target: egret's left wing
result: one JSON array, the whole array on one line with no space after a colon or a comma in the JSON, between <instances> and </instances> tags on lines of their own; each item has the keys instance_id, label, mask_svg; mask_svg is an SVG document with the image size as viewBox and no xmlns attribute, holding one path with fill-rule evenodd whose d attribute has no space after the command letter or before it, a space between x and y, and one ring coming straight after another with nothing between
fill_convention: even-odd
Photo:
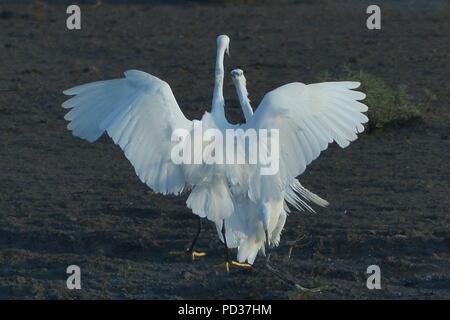
<instances>
[{"instance_id":1,"label":"egret's left wing","mask_svg":"<svg viewBox=\"0 0 450 320\"><path fill-rule=\"evenodd\" d=\"M247 127L258 129L279 129L279 172L272 176L262 176L255 172L250 183L249 194L251 198L260 198L262 193L269 198L271 194L278 194L289 186L297 176L303 173L308 165L333 141L343 148L347 147L351 142L357 139L357 133L363 132L364 128L362 124L367 122L368 118L363 114L369 108L358 100L366 98L364 93L351 90L359 87L360 82L326 82L307 85L300 83L291 83L278 88L266 94Z\"/></svg>"}]
</instances>

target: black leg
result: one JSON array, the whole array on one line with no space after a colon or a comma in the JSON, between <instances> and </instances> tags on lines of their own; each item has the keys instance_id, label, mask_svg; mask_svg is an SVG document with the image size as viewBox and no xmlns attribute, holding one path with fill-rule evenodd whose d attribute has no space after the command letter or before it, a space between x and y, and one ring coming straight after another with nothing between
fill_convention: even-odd
<instances>
[{"instance_id":1,"label":"black leg","mask_svg":"<svg viewBox=\"0 0 450 320\"><path fill-rule=\"evenodd\" d=\"M195 236L191 245L188 250L187 250L190 254L194 252L197 241L200 234L202 230L202 218L200 217L198 217L198 227L197 232Z\"/></svg>"},{"instance_id":2,"label":"black leg","mask_svg":"<svg viewBox=\"0 0 450 320\"><path fill-rule=\"evenodd\" d=\"M206 253L196 251L195 249L197 241L202 229L202 218L198 217L198 228L194 238L189 248L188 248L184 251L172 251L168 253L171 255L188 255L192 257L192 260L195 260L196 257L201 257L206 255Z\"/></svg>"},{"instance_id":3,"label":"black leg","mask_svg":"<svg viewBox=\"0 0 450 320\"><path fill-rule=\"evenodd\" d=\"M225 220L223 220L222 223L223 223L221 231L221 233L223 237L223 241L225 245L226 260L225 263L226 271L229 272L231 266L242 268L246 268L247 269L252 267L253 266L247 263L241 263L234 261L230 259L229 250L226 237Z\"/></svg>"},{"instance_id":4,"label":"black leg","mask_svg":"<svg viewBox=\"0 0 450 320\"><path fill-rule=\"evenodd\" d=\"M226 262L228 262L230 261L229 256L229 249L227 244L226 235L225 224L225 220L223 220L222 230L221 231L223 238L225 246L226 254Z\"/></svg>"}]
</instances>

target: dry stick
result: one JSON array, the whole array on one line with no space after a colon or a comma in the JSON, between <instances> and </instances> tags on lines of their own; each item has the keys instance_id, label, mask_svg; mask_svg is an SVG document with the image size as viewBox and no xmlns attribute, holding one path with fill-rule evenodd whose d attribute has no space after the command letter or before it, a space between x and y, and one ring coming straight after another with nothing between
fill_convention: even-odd
<instances>
[{"instance_id":1,"label":"dry stick","mask_svg":"<svg viewBox=\"0 0 450 320\"><path fill-rule=\"evenodd\" d=\"M290 279L289 279L284 275L283 275L277 270L270 265L270 262L271 252L267 253L266 261L265 265L268 271L269 271L276 276L281 280L286 283L301 291L306 292L320 292L322 288L321 287L315 288L307 288L302 286L298 284L294 281ZM266 236L267 238L267 234L266 232Z\"/></svg>"},{"instance_id":2,"label":"dry stick","mask_svg":"<svg viewBox=\"0 0 450 320\"><path fill-rule=\"evenodd\" d=\"M288 258L289 260L292 256L292 255L294 248L302 247L307 245L308 244L300 245L296 245L301 241L303 241L306 237L307 236L303 235L301 237L287 244L289 245Z\"/></svg>"}]
</instances>

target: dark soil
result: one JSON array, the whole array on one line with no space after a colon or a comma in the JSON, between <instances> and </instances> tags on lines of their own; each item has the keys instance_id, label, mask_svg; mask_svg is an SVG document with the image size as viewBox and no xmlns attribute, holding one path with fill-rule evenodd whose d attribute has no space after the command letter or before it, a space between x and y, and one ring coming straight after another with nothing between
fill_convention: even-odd
<instances>
[{"instance_id":1,"label":"dark soil","mask_svg":"<svg viewBox=\"0 0 450 320\"><path fill-rule=\"evenodd\" d=\"M444 2L385 2L382 6L382 30L372 31L365 27L367 1L287 1L279 4L230 5L208 5L197 3L162 5L82 5L82 31L70 31L65 28L66 6L37 3L20 5L6 4L0 6L0 298L102 298L196 298L310 298L315 299L450 298L450 178L449 173L450 81L450 6ZM185 198L166 197L152 193L139 179L119 148L106 138L92 144L73 137L65 127L62 90L82 83L121 76L123 71L136 67L168 81L188 118L199 117L210 107L216 35L225 33L231 37L231 57L225 60L227 72L239 65L245 70L252 101L255 107L265 92L291 81L311 82L324 69L338 75L345 68L372 73L394 86L406 84L416 102L427 106L422 120L365 133L345 151L333 146L309 167L301 179L303 184L329 201L332 205L313 214L294 212L289 216L281 245L273 254L273 264L307 286L325 287L321 293L300 295L264 270L264 260L260 257L251 271L232 270L229 274L213 266L224 261L223 248L212 225L208 222L199 244L209 255L195 262L186 257L170 256L169 251L186 249L195 231L196 219L184 205ZM237 122L243 119L231 82L227 79L225 91L229 119ZM66 290L66 267L73 264L79 265L82 272L82 290ZM367 267L373 263L381 267L382 290L366 289ZM299 239L298 246L288 260L289 243ZM427 90L438 98L428 102Z\"/></svg>"}]
</instances>

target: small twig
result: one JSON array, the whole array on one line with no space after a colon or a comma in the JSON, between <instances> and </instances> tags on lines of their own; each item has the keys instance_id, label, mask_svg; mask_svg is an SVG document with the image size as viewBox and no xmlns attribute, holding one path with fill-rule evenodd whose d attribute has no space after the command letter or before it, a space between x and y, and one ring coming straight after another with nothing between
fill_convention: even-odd
<instances>
[{"instance_id":1,"label":"small twig","mask_svg":"<svg viewBox=\"0 0 450 320\"><path fill-rule=\"evenodd\" d=\"M286 244L289 245L288 258L289 260L292 256L292 255L294 248L304 247L308 245L310 243L308 242L304 244L297 244L300 242L306 239L306 235L302 235L301 237L295 240L288 243Z\"/></svg>"}]
</instances>

